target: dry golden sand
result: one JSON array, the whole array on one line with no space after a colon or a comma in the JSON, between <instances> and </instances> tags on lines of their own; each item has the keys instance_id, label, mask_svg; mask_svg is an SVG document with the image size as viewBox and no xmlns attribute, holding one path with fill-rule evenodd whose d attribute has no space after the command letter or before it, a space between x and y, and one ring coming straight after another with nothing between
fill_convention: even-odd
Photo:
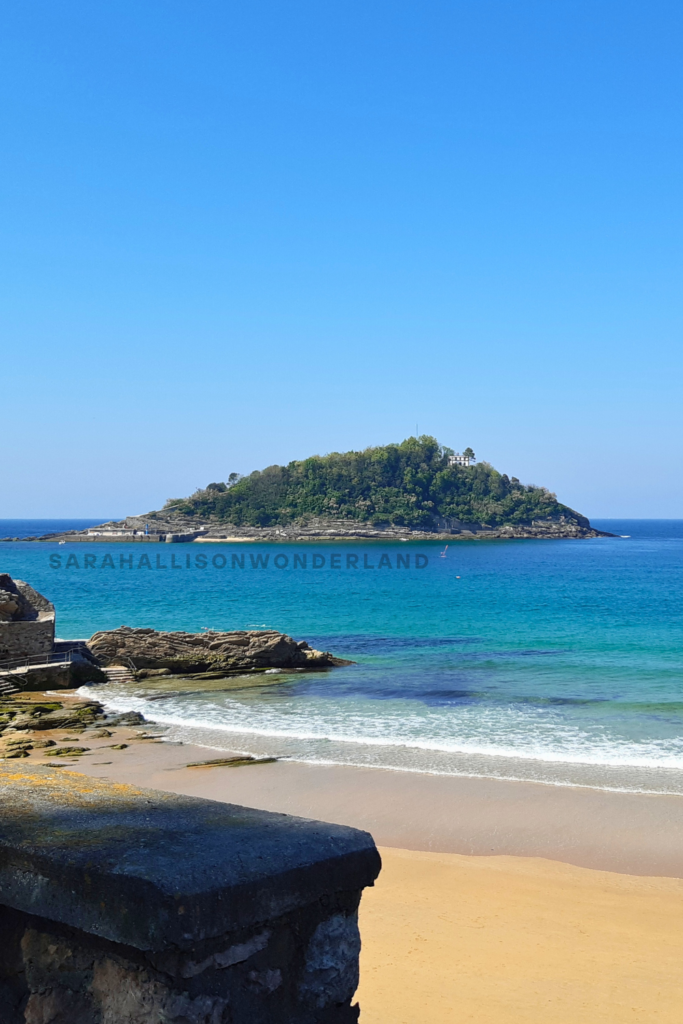
<instances>
[{"instance_id":1,"label":"dry golden sand","mask_svg":"<svg viewBox=\"0 0 683 1024\"><path fill-rule=\"evenodd\" d=\"M110 738L95 738L89 730L72 738L90 750L81 758L66 763L64 768L118 781L319 818L370 829L382 845L383 869L375 887L365 891L361 906L361 1024L683 1024L683 876L683 858L683 798L638 796L493 781L405 775L375 770L283 763L242 768L186 769L187 762L218 756L216 750L142 740L139 729L118 727ZM490 850L552 856L482 856ZM478 851L479 855L423 851L426 844L430 849ZM29 761L49 761L49 751L35 750ZM72 733L40 733L62 744Z\"/></svg>"},{"instance_id":2,"label":"dry golden sand","mask_svg":"<svg viewBox=\"0 0 683 1024\"><path fill-rule=\"evenodd\" d=\"M361 1024L593 1024L626 1024L679 1024L683 1019L683 880L641 877L587 869L536 858L460 856L382 848L383 869L375 888L365 891L360 915L363 944L360 990Z\"/></svg>"}]
</instances>

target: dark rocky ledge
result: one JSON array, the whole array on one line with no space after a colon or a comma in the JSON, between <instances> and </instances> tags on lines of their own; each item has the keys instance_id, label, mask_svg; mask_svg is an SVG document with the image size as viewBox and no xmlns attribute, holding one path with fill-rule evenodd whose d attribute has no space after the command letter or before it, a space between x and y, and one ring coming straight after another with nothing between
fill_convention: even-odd
<instances>
[{"instance_id":1,"label":"dark rocky ledge","mask_svg":"<svg viewBox=\"0 0 683 1024\"><path fill-rule=\"evenodd\" d=\"M88 642L88 649L101 666L122 665L140 671L165 669L175 674L224 671L229 672L260 671L277 668L298 670L317 669L350 664L347 660L313 649L304 641L298 642L288 635L273 630L188 633L156 631L152 629L123 626L117 629L95 633Z\"/></svg>"},{"instance_id":2,"label":"dark rocky ledge","mask_svg":"<svg viewBox=\"0 0 683 1024\"><path fill-rule=\"evenodd\" d=\"M140 1024L159 1021L175 1024L343 1024L357 1020L358 1009L350 1005L358 980L357 909L363 887L373 883L381 864L371 836L355 829L99 781L81 775L15 765L0 765L0 931L0 1014L3 1024L75 1022L79 1024Z\"/></svg>"},{"instance_id":3,"label":"dark rocky ledge","mask_svg":"<svg viewBox=\"0 0 683 1024\"><path fill-rule=\"evenodd\" d=\"M83 530L22 539L55 542L140 542L193 542L202 543L214 541L265 542L304 542L382 540L423 541L489 539L584 539L614 535L592 528L588 519L578 514L553 516L516 524L489 525L434 516L433 529L417 529L390 524L380 524L327 517L313 517L295 523L262 527L237 526L207 518L162 511L106 523L94 528L95 535ZM7 537L0 540L15 540L20 539Z\"/></svg>"}]
</instances>

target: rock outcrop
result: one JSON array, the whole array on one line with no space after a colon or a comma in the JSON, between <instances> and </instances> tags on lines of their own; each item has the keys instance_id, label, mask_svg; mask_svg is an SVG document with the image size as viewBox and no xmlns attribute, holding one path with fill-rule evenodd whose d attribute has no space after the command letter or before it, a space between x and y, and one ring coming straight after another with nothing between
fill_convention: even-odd
<instances>
[{"instance_id":1,"label":"rock outcrop","mask_svg":"<svg viewBox=\"0 0 683 1024\"><path fill-rule=\"evenodd\" d=\"M0 697L0 734L16 735L17 732L42 731L54 729L68 729L81 730L92 725L99 719L104 719L105 711L98 702L89 700L72 701L48 700L36 700L20 695L5 697ZM0 757L4 752L0 750Z\"/></svg>"},{"instance_id":2,"label":"rock outcrop","mask_svg":"<svg viewBox=\"0 0 683 1024\"><path fill-rule=\"evenodd\" d=\"M54 615L55 611L53 604L22 580L14 579L8 574L0 573L0 622L35 621L46 615Z\"/></svg>"},{"instance_id":3,"label":"rock outcrop","mask_svg":"<svg viewBox=\"0 0 683 1024\"><path fill-rule=\"evenodd\" d=\"M227 672L265 670L270 668L293 669L315 669L350 663L329 653L312 649L305 641L298 642L288 635L273 630L189 633L185 632L159 632L152 629L124 627L95 633L88 642L88 647L101 666L122 665L138 670L166 669L175 674L221 671Z\"/></svg>"}]
</instances>

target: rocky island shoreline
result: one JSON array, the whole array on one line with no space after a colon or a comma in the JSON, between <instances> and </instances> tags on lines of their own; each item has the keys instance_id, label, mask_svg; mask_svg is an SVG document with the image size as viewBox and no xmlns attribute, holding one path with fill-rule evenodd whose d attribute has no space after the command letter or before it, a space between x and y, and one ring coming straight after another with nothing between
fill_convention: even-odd
<instances>
[{"instance_id":1,"label":"rocky island shoreline","mask_svg":"<svg viewBox=\"0 0 683 1024\"><path fill-rule=\"evenodd\" d=\"M418 529L394 524L375 525L318 517L290 524L259 527L225 525L206 518L166 514L162 511L105 523L87 530L50 534L20 539L26 541L57 542L156 542L179 543L244 542L289 543L338 541L446 541L482 539L497 540L524 539L583 539L613 536L590 526L589 520L577 514L573 517L563 515L534 520L526 524L504 524L495 526L479 523L468 523L452 520L442 527L437 523L433 529ZM20 540L8 537L0 540Z\"/></svg>"}]
</instances>

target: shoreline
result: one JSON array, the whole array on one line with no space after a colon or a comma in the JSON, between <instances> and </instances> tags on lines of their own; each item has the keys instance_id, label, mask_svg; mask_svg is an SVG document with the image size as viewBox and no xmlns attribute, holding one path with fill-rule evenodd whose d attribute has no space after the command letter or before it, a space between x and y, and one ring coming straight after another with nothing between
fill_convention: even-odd
<instances>
[{"instance_id":1,"label":"shoreline","mask_svg":"<svg viewBox=\"0 0 683 1024\"><path fill-rule=\"evenodd\" d=\"M309 765L286 760L235 767L187 767L188 763L216 758L216 749L163 740L153 722L115 725L102 721L86 729L39 730L34 736L89 748L77 759L57 759L45 747L28 753L35 763L58 760L63 770L123 783L347 824L369 830L380 848L384 866L375 886L365 891L360 907L361 979L357 994L363 1024L450 1024L457 1020L495 1024L627 1024L678 1024L683 997L683 929L683 796L629 794L494 780L468 779L344 766ZM22 694L30 700L80 701L79 693Z\"/></svg>"},{"instance_id":2,"label":"shoreline","mask_svg":"<svg viewBox=\"0 0 683 1024\"><path fill-rule=\"evenodd\" d=\"M135 543L184 543L273 543L279 544L324 543L392 542L411 543L443 542L531 540L586 540L602 538L618 538L618 535L590 529L584 533L570 532L540 532L498 531L492 530L477 532L419 534L415 536L385 535L381 533L366 535L362 534L332 533L307 535L277 536L269 534L261 536L225 536L179 537L169 541L155 537L135 536L78 536L61 535L33 537L1 537L0 543Z\"/></svg>"},{"instance_id":3,"label":"shoreline","mask_svg":"<svg viewBox=\"0 0 683 1024\"><path fill-rule=\"evenodd\" d=\"M585 868L629 874L683 878L683 795L620 792L535 782L439 775L343 765L320 765L285 759L239 767L185 767L189 763L240 754L244 751L163 739L169 727L146 720L143 724L107 726L112 736L96 739L97 725L76 736L75 729L56 730L53 737L59 745L70 740L89 749L79 757L60 761L66 769L115 781L345 824L370 831L379 845L416 851L471 856L539 857ZM28 754L36 762L52 761L49 750L34 750ZM83 694L59 691L59 701L83 700ZM22 695L33 700L55 699L57 693ZM52 739L52 732L40 731L39 739Z\"/></svg>"},{"instance_id":4,"label":"shoreline","mask_svg":"<svg viewBox=\"0 0 683 1024\"><path fill-rule=\"evenodd\" d=\"M567 539L579 540L602 538L616 538L620 536L586 525L554 523L501 524L490 526L480 523L462 524L460 528L414 529L398 526L375 527L347 522L319 522L313 525L297 524L250 527L204 520L198 523L178 523L171 520L154 520L152 532L145 532L149 524L143 516L83 529L22 537L0 537L0 542L88 543L308 543L377 541L384 542L437 543L474 540Z\"/></svg>"},{"instance_id":5,"label":"shoreline","mask_svg":"<svg viewBox=\"0 0 683 1024\"><path fill-rule=\"evenodd\" d=\"M152 715L174 740L219 751L237 750L261 757L266 756L310 766L372 769L401 774L515 783L628 794L683 796L683 766L652 763L620 763L568 757L483 750L453 750L406 740L358 739L348 736L331 737L324 735L241 729L166 713L164 705L165 693L138 695L133 700L130 694L108 694L106 685L93 684L81 689L80 696L99 699L113 712L118 714L135 711L143 715ZM269 682L277 686L278 679Z\"/></svg>"}]
</instances>

